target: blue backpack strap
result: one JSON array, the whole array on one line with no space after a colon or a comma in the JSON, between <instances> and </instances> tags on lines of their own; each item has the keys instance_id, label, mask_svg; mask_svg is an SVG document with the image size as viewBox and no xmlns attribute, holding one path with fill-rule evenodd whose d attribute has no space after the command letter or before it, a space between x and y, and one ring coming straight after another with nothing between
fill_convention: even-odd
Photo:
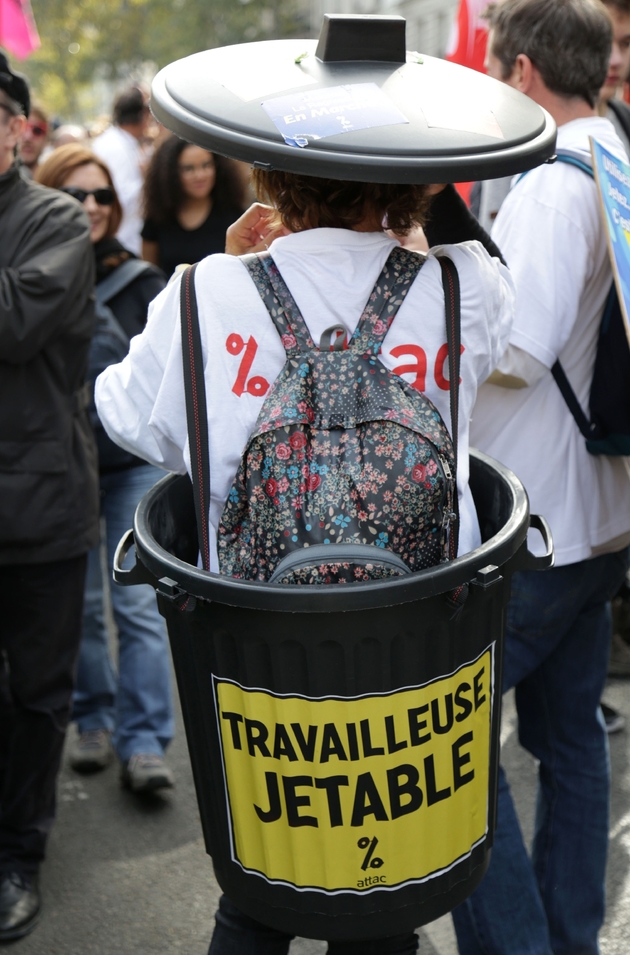
<instances>
[{"instance_id":1,"label":"blue backpack strap","mask_svg":"<svg viewBox=\"0 0 630 955\"><path fill-rule=\"evenodd\" d=\"M426 261L426 256L395 246L389 255L372 291L350 342L350 348L364 354L372 353L376 357L380 352L385 337L413 282Z\"/></svg>"},{"instance_id":2,"label":"blue backpack strap","mask_svg":"<svg viewBox=\"0 0 630 955\"><path fill-rule=\"evenodd\" d=\"M589 419L582 408L574 391L559 360L556 361L550 370L567 406L586 442L599 438L599 430L596 424ZM577 154L559 151L557 155L557 161L573 166L586 174L591 178L595 178L592 166ZM607 300L602 321L601 333L609 323L612 310L616 297L616 288L613 281Z\"/></svg>"},{"instance_id":3,"label":"blue backpack strap","mask_svg":"<svg viewBox=\"0 0 630 955\"><path fill-rule=\"evenodd\" d=\"M591 165L582 158L582 154L579 154L566 151L558 151L556 155L556 161L574 166L594 179L594 173ZM515 185L519 183L532 170L528 170L520 175L516 181Z\"/></svg>"},{"instance_id":4,"label":"blue backpack strap","mask_svg":"<svg viewBox=\"0 0 630 955\"><path fill-rule=\"evenodd\" d=\"M95 290L98 302L104 305L117 295L140 276L155 271L153 266L145 261L134 258L123 262L117 267L104 279L96 285Z\"/></svg>"},{"instance_id":5,"label":"blue backpack strap","mask_svg":"<svg viewBox=\"0 0 630 955\"><path fill-rule=\"evenodd\" d=\"M596 425L590 421L582 408L576 395L558 358L551 369L552 375L572 416L576 423L583 437L588 441L598 436L598 430ZM592 166L582 158L581 154L559 151L556 157L557 161L573 166L594 179L594 172ZM605 312L604 319L606 321L611 311L611 305L616 294L614 281L608 296ZM526 172L519 177L517 184L528 173Z\"/></svg>"},{"instance_id":6,"label":"blue backpack strap","mask_svg":"<svg viewBox=\"0 0 630 955\"><path fill-rule=\"evenodd\" d=\"M584 172L592 178L594 178L594 173L591 165L588 164L582 160L570 154L558 153L557 156L557 161L574 166Z\"/></svg>"},{"instance_id":7,"label":"blue backpack strap","mask_svg":"<svg viewBox=\"0 0 630 955\"><path fill-rule=\"evenodd\" d=\"M270 254L263 253L241 256L241 261L249 273L279 335L288 358L296 358L305 351L313 350L315 346L303 317L294 299Z\"/></svg>"}]
</instances>

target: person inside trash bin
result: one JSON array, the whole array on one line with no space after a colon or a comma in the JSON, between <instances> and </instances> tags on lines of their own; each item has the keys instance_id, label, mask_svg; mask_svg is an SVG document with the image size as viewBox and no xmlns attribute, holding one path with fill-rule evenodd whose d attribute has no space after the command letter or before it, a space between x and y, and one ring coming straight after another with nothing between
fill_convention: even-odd
<instances>
[{"instance_id":1,"label":"person inside trash bin","mask_svg":"<svg viewBox=\"0 0 630 955\"><path fill-rule=\"evenodd\" d=\"M382 342L381 363L431 400L451 429L444 295L438 252L449 256L458 268L461 291L461 349L458 490L460 509L459 554L468 552L480 544L479 526L469 485L468 444L469 421L479 386L495 368L507 344L513 314L514 296L512 281L499 252L466 209L452 186L374 184L309 177L285 172L253 170L253 180L258 196L271 205L254 204L227 232L226 254L215 254L200 261L195 277L205 369L210 455L210 570L219 571L215 534L246 444L255 426L265 398L286 362L285 348L256 287L238 255L268 249L302 314L314 342L332 325L343 325L350 338L390 253L412 230L424 226L431 250ZM146 330L132 341L129 354L121 364L109 366L97 380L96 399L99 415L109 436L123 448L170 472L190 473L180 329L180 278L176 276L151 305ZM453 235L456 244L436 245Z\"/></svg>"}]
</instances>

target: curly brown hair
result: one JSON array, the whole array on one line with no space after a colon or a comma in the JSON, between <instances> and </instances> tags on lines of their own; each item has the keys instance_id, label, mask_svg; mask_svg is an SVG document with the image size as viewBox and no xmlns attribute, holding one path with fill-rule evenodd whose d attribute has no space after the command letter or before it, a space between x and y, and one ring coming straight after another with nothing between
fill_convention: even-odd
<instances>
[{"instance_id":1,"label":"curly brown hair","mask_svg":"<svg viewBox=\"0 0 630 955\"><path fill-rule=\"evenodd\" d=\"M292 232L324 227L354 230L360 225L367 231L383 231L387 229L400 236L407 235L415 227L425 223L431 201L427 185L375 183L368 183L319 178L280 171L253 169L252 182L259 199L268 202L275 207L284 226Z\"/></svg>"},{"instance_id":2,"label":"curly brown hair","mask_svg":"<svg viewBox=\"0 0 630 955\"><path fill-rule=\"evenodd\" d=\"M95 153L76 143L69 143L54 150L44 162L36 170L35 179L44 186L57 189L62 188L70 175L76 169L86 165L96 165L105 175L114 193L114 202L111 208L111 213L105 238L110 238L116 235L123 217L123 211L115 189L109 168Z\"/></svg>"}]
</instances>

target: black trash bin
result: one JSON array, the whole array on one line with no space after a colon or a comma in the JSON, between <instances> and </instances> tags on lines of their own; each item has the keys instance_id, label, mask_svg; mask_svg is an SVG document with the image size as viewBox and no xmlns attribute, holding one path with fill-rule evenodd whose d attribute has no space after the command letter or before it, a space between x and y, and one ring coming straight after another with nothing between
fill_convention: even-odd
<instances>
[{"instance_id":1,"label":"black trash bin","mask_svg":"<svg viewBox=\"0 0 630 955\"><path fill-rule=\"evenodd\" d=\"M512 572L519 569L541 569L553 563L551 542L545 521L529 514L526 492L516 477L489 457L472 452L470 481L482 528L483 545L455 561L404 577L369 583L301 587L239 581L196 568L198 549L192 490L188 477L166 477L139 503L134 528L121 540L114 564L117 583L151 582L168 627L206 844L220 885L237 906L255 919L287 932L322 939L368 938L398 934L438 918L464 900L478 884L487 868L495 824L504 622ZM539 527L547 543L547 556L536 559L526 548L529 525ZM465 582L471 586L463 610L456 616L445 595ZM121 570L125 555L135 542L137 562L131 570Z\"/></svg>"}]
</instances>

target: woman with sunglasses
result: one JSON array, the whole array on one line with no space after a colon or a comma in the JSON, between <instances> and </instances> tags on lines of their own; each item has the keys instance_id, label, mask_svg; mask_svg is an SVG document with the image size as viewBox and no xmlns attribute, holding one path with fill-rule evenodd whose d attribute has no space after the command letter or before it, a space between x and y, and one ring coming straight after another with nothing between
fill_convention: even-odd
<instances>
[{"instance_id":1,"label":"woman with sunglasses","mask_svg":"<svg viewBox=\"0 0 630 955\"><path fill-rule=\"evenodd\" d=\"M156 150L148 167L145 185L145 223L142 232L142 257L158 266L170 277L180 263L194 263L209 255L224 250L226 229L241 215L245 207L245 183L237 163L170 135Z\"/></svg>"},{"instance_id":2,"label":"woman with sunglasses","mask_svg":"<svg viewBox=\"0 0 630 955\"><path fill-rule=\"evenodd\" d=\"M77 771L90 772L104 768L112 758L112 745L121 762L123 782L136 792L172 787L173 777L162 756L173 735L173 725L167 643L163 622L158 613L152 589L146 586L125 588L110 584L111 602L119 640L119 661L117 677L110 660L104 617L104 596L99 546L89 555L84 612L84 626L73 712L80 734L71 752L70 763ZM115 238L123 213L107 166L92 152L75 143L56 149L37 171L38 182L65 192L82 204L89 218L95 258L98 329L113 325L124 353L127 341L144 330L149 304L167 283L157 267L140 261ZM106 437L94 411L95 428L99 450L101 506L106 528L106 547L110 581L115 548L124 531L131 525L138 502L162 474L159 469L119 449ZM95 357L95 344L104 340L97 330L91 354L92 374L102 359L104 368L113 358Z\"/></svg>"}]
</instances>

